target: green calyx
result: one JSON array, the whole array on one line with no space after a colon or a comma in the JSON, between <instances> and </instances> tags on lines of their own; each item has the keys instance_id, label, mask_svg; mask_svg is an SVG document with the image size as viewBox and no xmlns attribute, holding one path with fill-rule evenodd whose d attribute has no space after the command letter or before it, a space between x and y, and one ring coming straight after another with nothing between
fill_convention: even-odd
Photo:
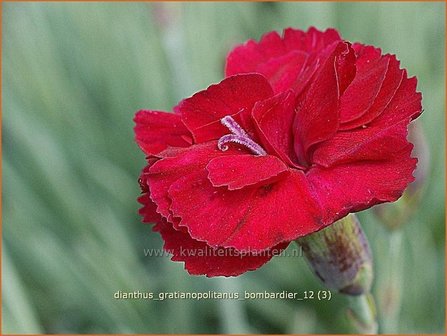
<instances>
[{"instance_id":1,"label":"green calyx","mask_svg":"<svg viewBox=\"0 0 447 336\"><path fill-rule=\"evenodd\" d=\"M372 257L368 242L357 218L354 214L350 214L326 228L310 235L295 240L301 247L313 271L322 281L327 287L349 295L361 295L370 292L373 275Z\"/></svg>"}]
</instances>

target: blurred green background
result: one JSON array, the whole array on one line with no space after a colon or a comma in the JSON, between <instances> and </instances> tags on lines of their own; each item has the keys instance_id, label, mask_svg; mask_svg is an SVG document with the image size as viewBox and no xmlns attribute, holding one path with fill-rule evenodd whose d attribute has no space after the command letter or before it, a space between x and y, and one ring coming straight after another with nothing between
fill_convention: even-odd
<instances>
[{"instance_id":1,"label":"blurred green background","mask_svg":"<svg viewBox=\"0 0 447 336\"><path fill-rule=\"evenodd\" d=\"M298 291L323 289L302 258L276 258L259 270L231 279L188 276L181 263L170 262L168 258L144 257L143 248L161 248L162 239L139 221L136 198L139 194L138 177L145 158L133 141L133 113L140 108L168 110L180 100L222 78L225 55L234 45L272 30L281 30L289 26L305 29L312 25L322 29L335 26L345 39L375 45L398 56L411 75L417 75L425 112L418 121L426 133L430 155L430 164L423 196L415 212L397 235L388 232L371 210L359 214L374 251L376 276L373 290L378 303L382 332L405 333L444 333L444 294L445 140L444 136L445 84L444 3L312 3L4 3L2 48L3 242L2 260L3 282L3 333L333 333L346 331L344 316L345 299L336 293L330 302L273 300L233 301L177 301L114 300L113 295L117 290L128 291Z\"/></svg>"}]
</instances>

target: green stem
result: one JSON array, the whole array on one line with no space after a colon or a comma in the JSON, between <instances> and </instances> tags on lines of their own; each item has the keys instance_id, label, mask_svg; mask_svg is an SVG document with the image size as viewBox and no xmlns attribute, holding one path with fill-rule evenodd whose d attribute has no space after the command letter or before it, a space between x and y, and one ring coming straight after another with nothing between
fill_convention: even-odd
<instances>
[{"instance_id":1,"label":"green stem","mask_svg":"<svg viewBox=\"0 0 447 336\"><path fill-rule=\"evenodd\" d=\"M376 334L378 330L378 326L376 312L375 304L373 296L369 293L361 295L355 296L348 296L348 302L347 318L351 328L353 332L363 334Z\"/></svg>"},{"instance_id":2,"label":"green stem","mask_svg":"<svg viewBox=\"0 0 447 336\"><path fill-rule=\"evenodd\" d=\"M399 325L399 316L401 308L401 303L402 299L401 295L402 281L402 268L404 263L402 251L402 240L403 232L399 229L387 233L388 237L386 252L388 262L385 266L385 268L380 277L378 283L379 292L378 293L378 305L380 308L381 331L385 333L397 333Z\"/></svg>"}]
</instances>

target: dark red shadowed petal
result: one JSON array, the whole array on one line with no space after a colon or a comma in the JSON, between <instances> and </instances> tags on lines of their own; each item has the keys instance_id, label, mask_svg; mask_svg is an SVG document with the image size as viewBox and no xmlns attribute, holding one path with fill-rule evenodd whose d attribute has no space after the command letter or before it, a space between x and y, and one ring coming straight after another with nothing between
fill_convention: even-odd
<instances>
[{"instance_id":1,"label":"dark red shadowed petal","mask_svg":"<svg viewBox=\"0 0 447 336\"><path fill-rule=\"evenodd\" d=\"M265 77L259 74L243 74L233 76L225 79L218 84L212 85L205 90L197 93L181 102L175 109L182 117L184 123L193 135L195 142L200 143L212 140L216 140L228 133L228 129L221 124L220 119L228 115L233 116L236 120L245 130L249 135L253 130L249 116L251 109L256 102L267 98L273 95L272 89Z\"/></svg>"},{"instance_id":2,"label":"dark red shadowed petal","mask_svg":"<svg viewBox=\"0 0 447 336\"><path fill-rule=\"evenodd\" d=\"M264 185L275 181L287 172L288 168L283 162L274 156L269 155L265 156L243 155L231 155L227 156L220 156L211 160L206 167L208 173L208 177L214 187L226 186L230 190L234 190L253 185Z\"/></svg>"},{"instance_id":3,"label":"dark red shadowed petal","mask_svg":"<svg viewBox=\"0 0 447 336\"><path fill-rule=\"evenodd\" d=\"M321 211L313 200L308 188L304 174L300 171L294 171L287 175L279 181L271 184L259 187L246 187L240 190L230 191L224 188L215 188L208 179L206 173L200 172L187 175L175 182L169 189L169 194L172 201L171 210L175 217L181 218L179 226L186 226L191 236L195 239L206 241L208 245L213 246L232 247L240 251L253 250L259 251L271 248L281 242L292 240L320 229L320 217Z\"/></svg>"},{"instance_id":4,"label":"dark red shadowed petal","mask_svg":"<svg viewBox=\"0 0 447 336\"><path fill-rule=\"evenodd\" d=\"M339 93L338 81L336 71L336 57L337 57L350 51L349 44L341 42L334 46L333 50L317 72L311 85L304 93L298 104L297 115L295 122L294 138L295 140L295 150L300 163L308 162L308 151L311 146L328 139L335 134L338 129L339 121L338 107Z\"/></svg>"},{"instance_id":5,"label":"dark red shadowed petal","mask_svg":"<svg viewBox=\"0 0 447 336\"><path fill-rule=\"evenodd\" d=\"M225 73L228 76L240 73L258 72L266 76L276 93L289 89L294 89L297 94L305 87L317 67L318 53L333 43L340 40L340 36L333 28L322 32L312 27L306 32L289 28L284 31L282 39L279 34L275 32L271 32L263 36L259 42L252 40L247 41L246 43L235 48L228 54Z\"/></svg>"},{"instance_id":6,"label":"dark red shadowed petal","mask_svg":"<svg viewBox=\"0 0 447 336\"><path fill-rule=\"evenodd\" d=\"M340 122L343 123L349 122L358 118L365 114L372 105L379 92L385 77L388 68L389 58L380 58L379 60L373 61L362 66L357 65L356 75L354 79L341 97L340 102Z\"/></svg>"},{"instance_id":7,"label":"dark red shadowed petal","mask_svg":"<svg viewBox=\"0 0 447 336\"><path fill-rule=\"evenodd\" d=\"M149 193L147 193L142 195L136 200L143 206L139 209L138 213L142 216L142 222L145 223L155 223L159 221L162 217L156 211L156 205L151 199L149 195Z\"/></svg>"},{"instance_id":8,"label":"dark red shadowed petal","mask_svg":"<svg viewBox=\"0 0 447 336\"><path fill-rule=\"evenodd\" d=\"M398 153L395 153L393 160L385 161L360 161L348 164L335 166L328 169L324 168L312 168L307 175L307 179L310 185L312 185L315 192L315 196L321 207L324 224L329 224L341 218L350 212L361 211L379 203L395 201L401 196L404 190L414 179L412 174L416 166L417 160L410 157L411 151L413 146L409 143L405 148Z\"/></svg>"},{"instance_id":9,"label":"dark red shadowed petal","mask_svg":"<svg viewBox=\"0 0 447 336\"><path fill-rule=\"evenodd\" d=\"M151 199L149 195L150 194L149 187L147 183L149 164L143 170L140 176L139 181L142 192L142 194L137 200L143 207L139 209L138 213L143 217L142 221L145 223L155 223L161 220L161 216L156 212L156 205Z\"/></svg>"},{"instance_id":10,"label":"dark red shadowed petal","mask_svg":"<svg viewBox=\"0 0 447 336\"><path fill-rule=\"evenodd\" d=\"M134 120L136 124L134 128L136 142L145 154L150 155L156 155L165 149L169 146L178 147L185 147L191 145L192 141L191 135L183 123L180 116L172 113L163 112L157 111L141 110L136 113Z\"/></svg>"},{"instance_id":11,"label":"dark red shadowed petal","mask_svg":"<svg viewBox=\"0 0 447 336\"><path fill-rule=\"evenodd\" d=\"M293 123L296 116L295 107L295 95L290 91L286 91L266 100L258 102L254 107L252 113L254 123L257 129L257 134L268 153L275 154L288 164L292 166L297 162L297 157L294 151L293 130Z\"/></svg>"},{"instance_id":12,"label":"dark red shadowed petal","mask_svg":"<svg viewBox=\"0 0 447 336\"><path fill-rule=\"evenodd\" d=\"M231 248L212 248L203 242L192 239L190 235L186 232L175 230L169 222L161 221L154 227L154 231L159 231L164 241L164 250L173 254L172 261L181 261L185 263L185 268L191 275L206 275L207 277L222 276L236 276L256 269L260 267L270 260L273 256L278 254L288 246L288 243L283 243L276 246L269 251L267 251L261 255L243 254Z\"/></svg>"}]
</instances>

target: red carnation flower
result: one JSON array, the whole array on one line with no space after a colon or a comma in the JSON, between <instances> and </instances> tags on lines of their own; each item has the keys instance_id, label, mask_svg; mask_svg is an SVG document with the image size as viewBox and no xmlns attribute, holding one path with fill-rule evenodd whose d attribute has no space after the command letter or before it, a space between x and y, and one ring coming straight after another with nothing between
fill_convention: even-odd
<instances>
[{"instance_id":1,"label":"red carnation flower","mask_svg":"<svg viewBox=\"0 0 447 336\"><path fill-rule=\"evenodd\" d=\"M174 108L174 114L154 111L139 111L135 117L136 141L147 156L148 165L143 170L140 181L143 194L138 200L144 205L140 212L144 222L156 222L154 229L160 233L165 242L164 248L173 254L172 260L184 261L186 269L192 274L233 276L259 267L294 240L324 228L350 213L360 211L379 203L396 201L412 180L417 160L411 157L412 144L407 141L407 125L421 113L421 94L416 91L416 78L409 78L394 55L382 55L378 48L343 41L334 29L321 32L312 27L306 32L288 28L282 37L275 32L264 35L260 42L250 41L236 48L228 55L225 80L184 100Z\"/></svg>"}]
</instances>

